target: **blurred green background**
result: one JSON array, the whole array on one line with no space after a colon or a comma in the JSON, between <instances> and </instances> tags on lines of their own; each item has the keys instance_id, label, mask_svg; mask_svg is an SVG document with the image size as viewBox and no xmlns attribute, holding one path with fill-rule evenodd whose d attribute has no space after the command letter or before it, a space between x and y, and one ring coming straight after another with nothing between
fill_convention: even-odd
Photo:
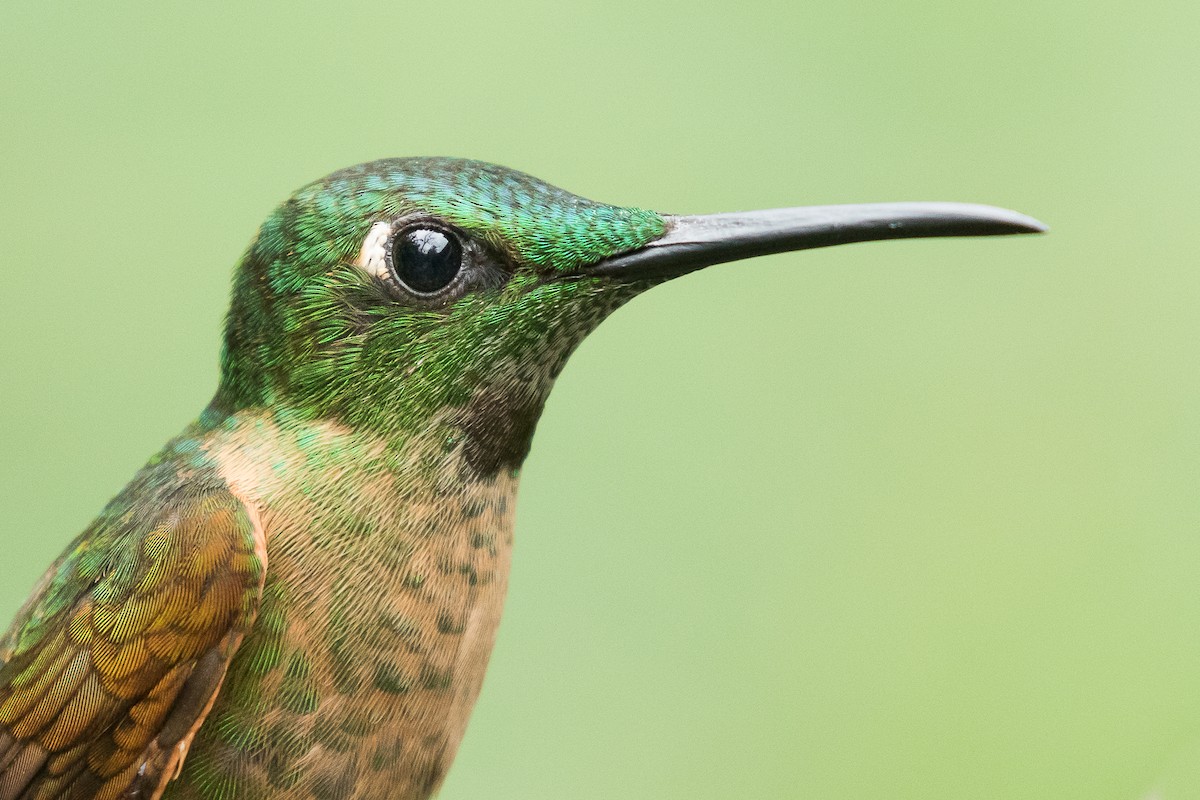
<instances>
[{"instance_id":1,"label":"blurred green background","mask_svg":"<svg viewBox=\"0 0 1200 800\"><path fill-rule=\"evenodd\" d=\"M459 154L511 165L593 198L684 213L866 200L945 199L1005 204L1048 221L1049 237L885 243L780 256L709 270L646 294L607 322L574 356L546 410L525 472L510 604L483 696L442 798L1168 798L1200 797L1200 271L1196 267L1200 7L1195 3L1062 0L718 3L655 2L375 3L55 3L6 0L0 7L0 341L1 618L13 614L42 569L162 443L200 410L215 386L218 335L232 267L263 217L296 186L348 164L395 154Z\"/></svg>"}]
</instances>

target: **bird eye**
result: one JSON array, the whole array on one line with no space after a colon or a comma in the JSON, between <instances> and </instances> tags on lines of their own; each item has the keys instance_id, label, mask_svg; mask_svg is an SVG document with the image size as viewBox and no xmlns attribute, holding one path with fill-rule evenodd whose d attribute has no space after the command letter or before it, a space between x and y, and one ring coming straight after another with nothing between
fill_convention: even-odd
<instances>
[{"instance_id":1,"label":"bird eye","mask_svg":"<svg viewBox=\"0 0 1200 800\"><path fill-rule=\"evenodd\" d=\"M412 292L420 294L434 294L451 285L459 274L463 261L463 248L456 234L449 230L425 222L401 229L394 237L391 252L390 266L396 279Z\"/></svg>"}]
</instances>

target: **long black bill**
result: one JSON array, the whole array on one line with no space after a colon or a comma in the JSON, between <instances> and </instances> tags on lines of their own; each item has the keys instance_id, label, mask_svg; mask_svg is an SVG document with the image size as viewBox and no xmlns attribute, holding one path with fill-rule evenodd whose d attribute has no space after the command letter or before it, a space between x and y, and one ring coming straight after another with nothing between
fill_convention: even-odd
<instances>
[{"instance_id":1,"label":"long black bill","mask_svg":"<svg viewBox=\"0 0 1200 800\"><path fill-rule=\"evenodd\" d=\"M664 215L669 227L664 235L640 249L604 259L585 271L590 275L630 278L673 277L715 264L764 255L857 242L905 238L1006 235L1044 232L1048 228L1037 220L1014 211L985 205L941 202L910 202L799 207L706 215L680 216Z\"/></svg>"}]
</instances>

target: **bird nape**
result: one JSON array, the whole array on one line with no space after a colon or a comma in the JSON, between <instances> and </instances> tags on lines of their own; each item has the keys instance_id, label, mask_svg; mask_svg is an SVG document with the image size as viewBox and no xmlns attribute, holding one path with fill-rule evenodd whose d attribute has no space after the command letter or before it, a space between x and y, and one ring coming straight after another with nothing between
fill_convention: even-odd
<instances>
[{"instance_id":1,"label":"bird nape","mask_svg":"<svg viewBox=\"0 0 1200 800\"><path fill-rule=\"evenodd\" d=\"M210 800L426 798L438 788L463 735L491 650L507 584L519 472L548 393L573 348L619 305L654 285L708 265L771 253L878 239L1028 233L1044 230L1034 219L993 207L945 203L827 206L700 216L677 216L592 202L510 169L465 159L415 158L377 161L335 173L299 190L266 220L236 271L216 396L198 419L164 447L48 570L0 643L0 798L181 798Z\"/></svg>"}]
</instances>

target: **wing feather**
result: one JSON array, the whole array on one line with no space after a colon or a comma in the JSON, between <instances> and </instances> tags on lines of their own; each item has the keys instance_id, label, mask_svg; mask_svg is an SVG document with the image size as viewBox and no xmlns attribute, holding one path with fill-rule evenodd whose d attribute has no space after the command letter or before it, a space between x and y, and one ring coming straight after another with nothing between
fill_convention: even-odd
<instances>
[{"instance_id":1,"label":"wing feather","mask_svg":"<svg viewBox=\"0 0 1200 800\"><path fill-rule=\"evenodd\" d=\"M219 689L231 657L256 615L266 566L261 536L243 505L222 486L152 492L136 492L136 483L51 568L0 644L0 800L112 798L154 798L162 792Z\"/></svg>"}]
</instances>

